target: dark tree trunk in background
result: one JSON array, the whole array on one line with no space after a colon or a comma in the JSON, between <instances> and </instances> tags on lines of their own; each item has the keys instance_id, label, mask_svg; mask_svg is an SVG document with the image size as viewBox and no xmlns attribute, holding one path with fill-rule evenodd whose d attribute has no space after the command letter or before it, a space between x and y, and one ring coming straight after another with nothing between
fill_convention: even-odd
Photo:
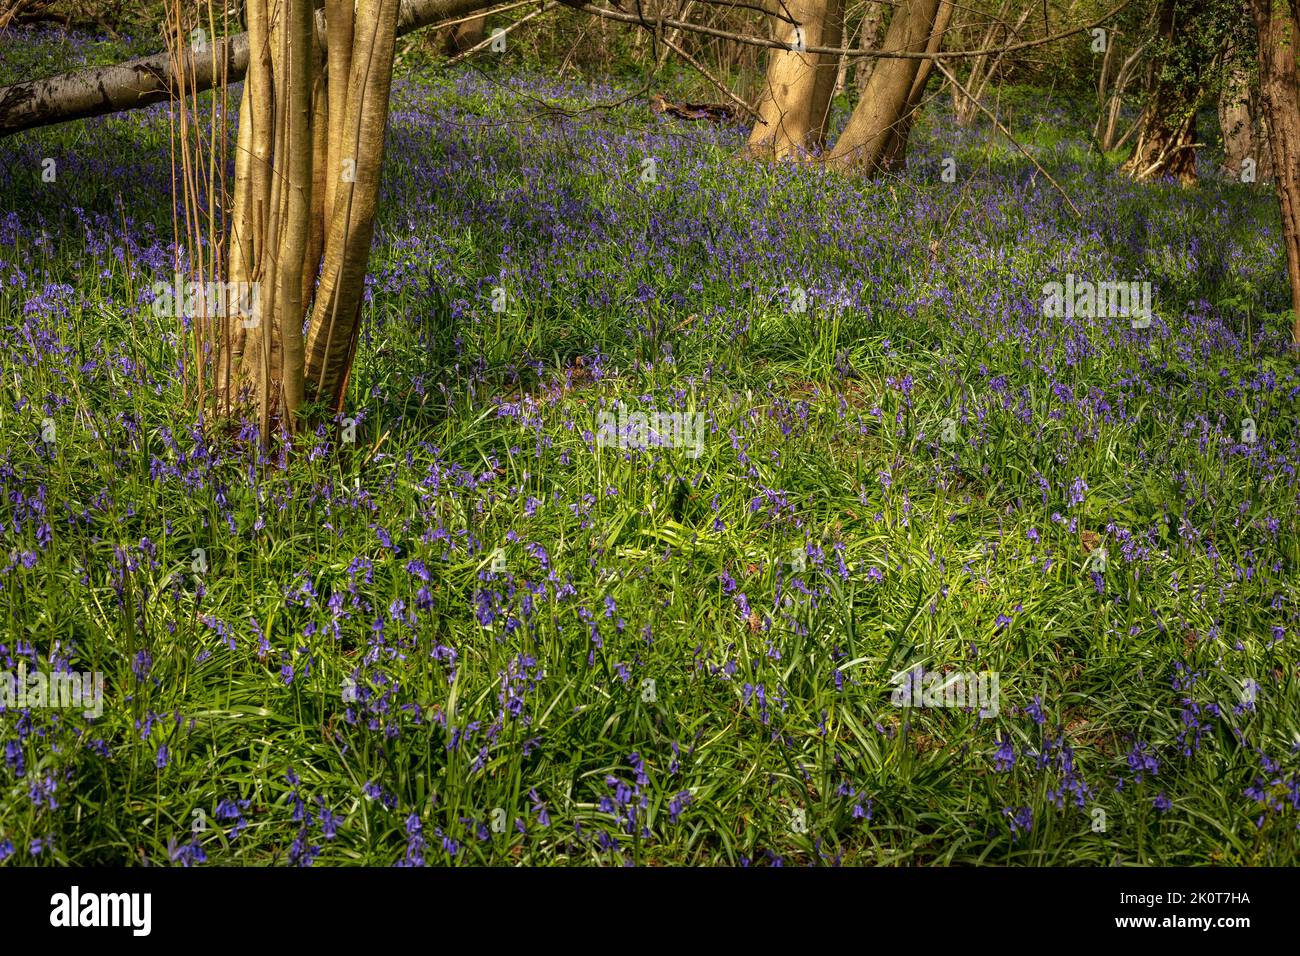
<instances>
[{"instance_id":1,"label":"dark tree trunk in background","mask_svg":"<svg viewBox=\"0 0 1300 956\"><path fill-rule=\"evenodd\" d=\"M862 24L859 33L858 49L867 50L875 50L879 48L882 30L885 23L885 4L880 2L870 2L863 14ZM871 58L856 59L854 67L854 86L859 95L865 90L876 60Z\"/></svg>"},{"instance_id":2,"label":"dark tree trunk in background","mask_svg":"<svg viewBox=\"0 0 1300 956\"><path fill-rule=\"evenodd\" d=\"M1160 45L1149 66L1145 96L1138 137L1133 153L1122 169L1140 181L1173 177L1186 186L1196 182L1196 133L1195 112L1203 94L1203 85L1188 74L1200 66L1206 66L1200 53L1193 11L1200 0L1160 0L1156 39Z\"/></svg>"},{"instance_id":3,"label":"dark tree trunk in background","mask_svg":"<svg viewBox=\"0 0 1300 956\"><path fill-rule=\"evenodd\" d=\"M1253 86L1251 71L1243 56L1246 51L1232 46L1228 51L1228 73L1218 101L1218 115L1224 148L1223 175L1235 179L1241 179L1243 171L1253 162L1254 180L1260 183L1273 180L1272 156L1267 133L1267 124L1257 86Z\"/></svg>"}]
</instances>

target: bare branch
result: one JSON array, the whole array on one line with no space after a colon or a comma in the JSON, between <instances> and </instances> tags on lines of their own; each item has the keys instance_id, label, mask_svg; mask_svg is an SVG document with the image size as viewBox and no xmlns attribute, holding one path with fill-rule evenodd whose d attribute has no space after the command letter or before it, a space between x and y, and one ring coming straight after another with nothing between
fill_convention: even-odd
<instances>
[{"instance_id":1,"label":"bare branch","mask_svg":"<svg viewBox=\"0 0 1300 956\"><path fill-rule=\"evenodd\" d=\"M977 98L966 89L955 76L942 62L936 61L936 67L956 86L983 112L990 118L998 130L1004 134L1020 152L1024 154L1030 161L1061 194L1077 217L1082 218L1081 212L1058 182L1049 174L1025 148Z\"/></svg>"},{"instance_id":2,"label":"bare branch","mask_svg":"<svg viewBox=\"0 0 1300 956\"><path fill-rule=\"evenodd\" d=\"M174 99L183 87L190 96L218 85L242 81L248 66L248 34L213 39L203 56L187 55L179 68L185 73L183 83L176 74L176 60L169 51L111 66L91 68L0 88L0 137L34 127L113 113ZM1016 52L1042 46L1096 27L1112 19L1134 1L1126 0L1097 20L1035 40L976 50L917 52L849 49L838 47L807 47L805 53L839 55L854 59L895 58L950 60ZM397 25L397 35L499 6L490 0L401 0ZM575 0L563 0L564 4L587 14L655 29L661 26L765 48L784 48L784 44L771 38L750 36L678 20L656 18L654 25L636 13L626 13ZM317 40L323 47L326 42L324 15L320 11L316 23Z\"/></svg>"},{"instance_id":3,"label":"bare branch","mask_svg":"<svg viewBox=\"0 0 1300 956\"><path fill-rule=\"evenodd\" d=\"M210 39L207 51L197 55L187 50L181 66L183 80L176 75L176 60L172 52L164 52L110 66L90 68L0 88L0 136L36 127L123 111L175 99L182 88L189 96L225 83L242 81L248 66L248 34ZM490 0L401 0L397 30L401 34L497 5ZM316 15L317 42L325 46L325 27L323 11Z\"/></svg>"},{"instance_id":4,"label":"bare branch","mask_svg":"<svg viewBox=\"0 0 1300 956\"><path fill-rule=\"evenodd\" d=\"M1124 0L1119 5L1095 20L1045 37L998 47L991 47L973 50L920 52L852 49L843 47L807 46L801 51L808 54L842 55L862 59L885 59L950 60L1011 53L1046 45L1089 30L1109 21L1129 6L1134 0ZM787 44L767 37L758 37L665 18L661 21L665 26L758 47L788 49ZM636 15L573 0L562 0L566 6L591 15L622 22L654 27Z\"/></svg>"}]
</instances>

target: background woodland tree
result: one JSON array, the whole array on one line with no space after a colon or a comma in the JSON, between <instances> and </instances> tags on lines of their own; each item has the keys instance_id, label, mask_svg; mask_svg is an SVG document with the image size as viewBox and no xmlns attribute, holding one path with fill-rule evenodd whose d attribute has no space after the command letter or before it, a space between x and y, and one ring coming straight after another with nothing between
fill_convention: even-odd
<instances>
[{"instance_id":1,"label":"background woodland tree","mask_svg":"<svg viewBox=\"0 0 1300 956\"><path fill-rule=\"evenodd\" d=\"M1197 179L1197 110L1222 86L1221 71L1245 24L1237 0L1159 0L1154 26L1155 36L1149 50L1143 107L1133 154L1123 168L1137 179L1174 178L1187 185Z\"/></svg>"},{"instance_id":2,"label":"background woodland tree","mask_svg":"<svg viewBox=\"0 0 1300 956\"><path fill-rule=\"evenodd\" d=\"M766 82L757 107L758 115L748 143L752 152L778 159L806 157L821 151L825 144L832 94L839 62L835 55L799 52L807 46L839 47L843 34L843 0L781 0L770 16L773 37L789 47L770 49Z\"/></svg>"}]
</instances>

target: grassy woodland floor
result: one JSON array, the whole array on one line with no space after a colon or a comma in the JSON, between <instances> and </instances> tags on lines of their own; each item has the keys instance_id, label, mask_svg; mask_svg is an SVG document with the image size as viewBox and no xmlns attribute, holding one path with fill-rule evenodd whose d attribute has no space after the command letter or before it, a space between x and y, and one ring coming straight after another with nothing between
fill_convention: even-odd
<instances>
[{"instance_id":1,"label":"grassy woodland floor","mask_svg":"<svg viewBox=\"0 0 1300 956\"><path fill-rule=\"evenodd\" d=\"M402 83L395 94L367 314L349 405L356 443L322 431L290 459L255 460L248 443L205 439L181 400L174 321L153 316L151 284L172 276L168 118L160 108L0 140L0 669L103 671L103 715L44 708L0 713L0 863L361 864L1295 864L1300 856L1300 670L1297 369L1285 346L1287 296L1272 192L1208 178L1199 189L1132 185L1087 148L1081 111L1041 96L1016 103L1014 126L1083 212L1081 220L1036 169L985 125L959 130L940 101L915 133L911 169L888 183L734 161L745 131L660 120L643 103L567 113L628 96L628 90L463 68ZM1042 286L1066 275L1153 283L1154 320L1045 318ZM600 447L596 415L620 399L631 410L703 414L702 450ZM998 712L893 705L893 675L912 667L999 675ZM107 53L94 43L0 39L4 81ZM56 158L57 181L41 182L43 158Z\"/></svg>"}]
</instances>

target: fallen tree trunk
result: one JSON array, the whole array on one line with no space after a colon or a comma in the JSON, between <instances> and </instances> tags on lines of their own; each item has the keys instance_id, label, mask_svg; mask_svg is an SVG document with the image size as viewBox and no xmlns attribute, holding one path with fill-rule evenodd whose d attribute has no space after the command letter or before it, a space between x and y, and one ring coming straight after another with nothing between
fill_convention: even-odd
<instances>
[{"instance_id":1,"label":"fallen tree trunk","mask_svg":"<svg viewBox=\"0 0 1300 956\"><path fill-rule=\"evenodd\" d=\"M173 99L178 93L173 56L165 52L118 64L91 68L0 88L0 136L55 123L104 115ZM225 83L242 81L248 67L249 39L247 33L211 40L205 53L191 54L184 64L186 94L199 93ZM493 6L497 0L402 0L398 14L397 35ZM327 41L323 10L316 13L317 42L324 48Z\"/></svg>"}]
</instances>

